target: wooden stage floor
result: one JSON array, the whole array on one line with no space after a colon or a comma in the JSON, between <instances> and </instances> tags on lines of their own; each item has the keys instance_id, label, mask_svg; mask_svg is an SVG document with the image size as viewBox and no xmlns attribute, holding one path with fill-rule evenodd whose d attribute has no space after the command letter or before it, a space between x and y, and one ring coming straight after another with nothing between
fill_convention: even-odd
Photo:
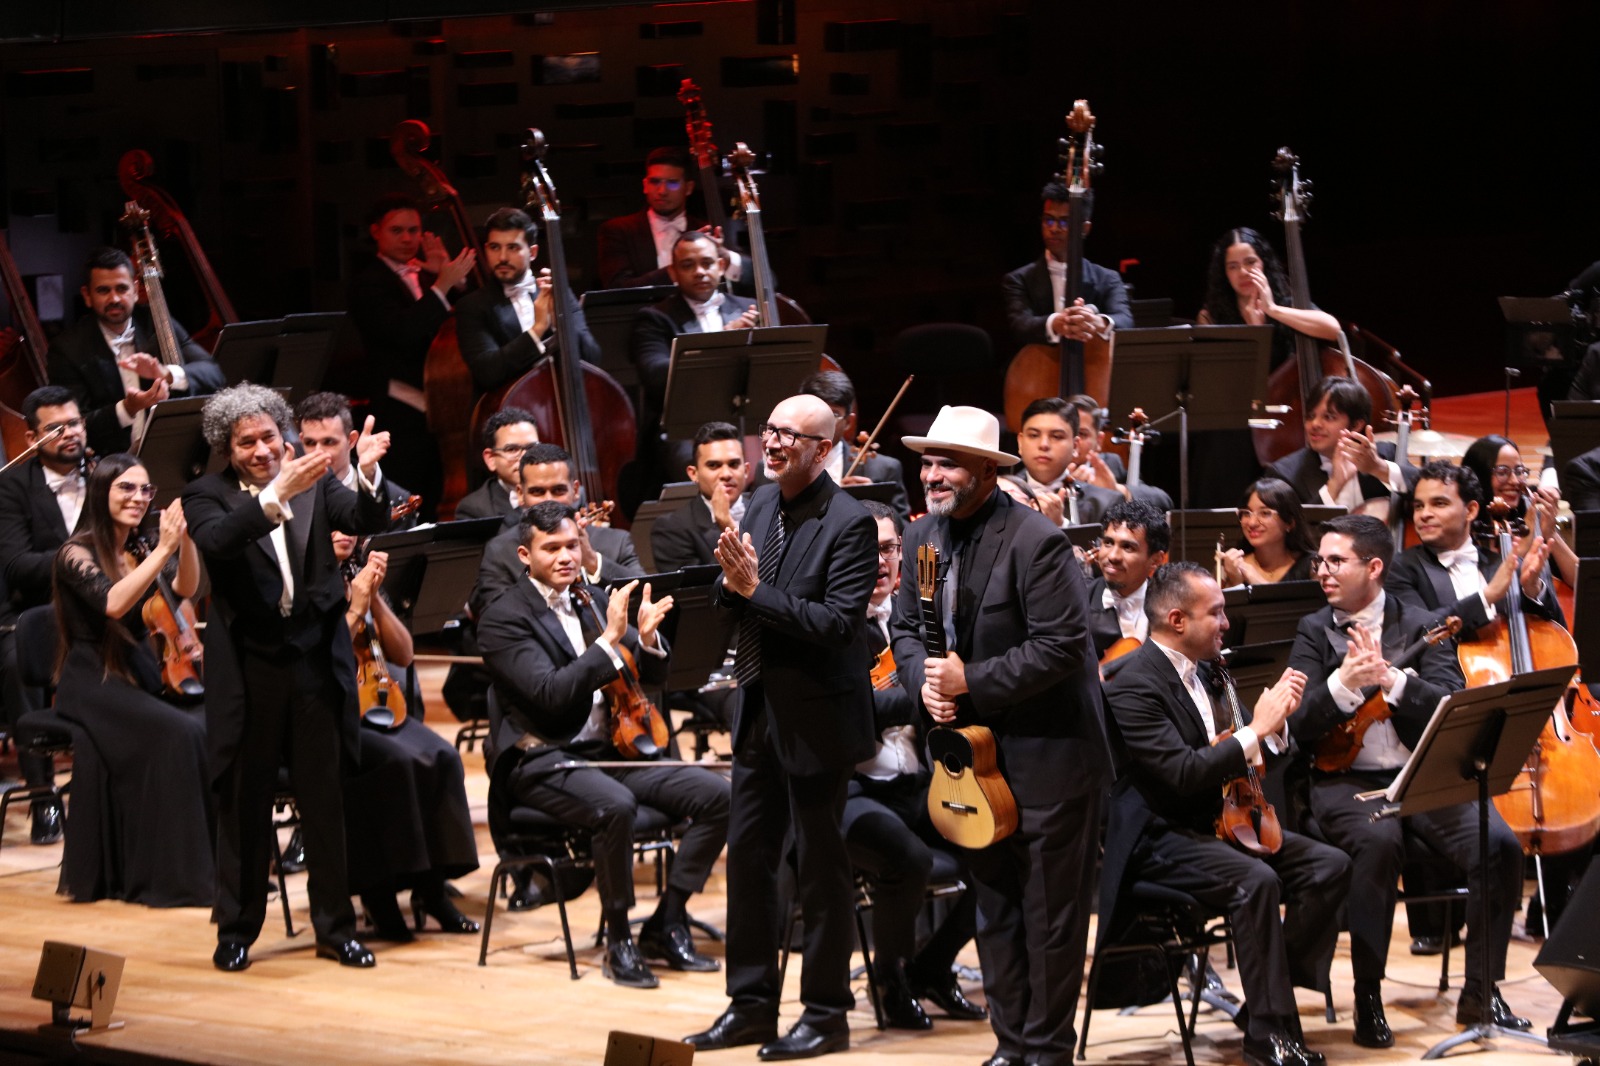
<instances>
[{"instance_id":1,"label":"wooden stage floor","mask_svg":"<svg viewBox=\"0 0 1600 1066\"><path fill-rule=\"evenodd\" d=\"M210 965L215 933L202 909L160 911L114 902L74 905L54 895L61 848L28 845L25 813L7 819L0 870L0 1064L62 1061L321 1064L600 1063L610 1029L676 1038L707 1025L725 1006L722 975L662 972L659 990L622 990L602 977L596 950L580 950L580 981L568 979L554 907L525 914L498 913L488 967L476 966L477 939L428 932L411 945L373 944L379 964L371 971L351 971L314 958L310 933L288 940L274 906L248 972L225 976ZM1310 1046L1336 1062L1407 1062L1450 1033L1465 957L1452 955L1451 992L1437 994L1438 959L1411 957L1402 914L1397 924L1385 1001L1398 1046L1382 1053L1353 1046L1347 938L1333 967L1339 1021L1325 1023L1318 996L1300 992L1301 1015ZM79 1037L75 1049L62 1037L39 1035L50 1006L29 998L42 942L57 938L123 954L128 961L115 1011L124 1029ZM874 1030L864 984L858 981L849 1061L874 1066L907 1063L974 1066L995 1050L988 1024L943 1021L927 1034ZM1094 1016L1089 1061L1135 1064L1182 1062L1170 1006L1158 1005L1123 1018L1107 1010ZM1531 967L1537 944L1519 938L1512 945L1504 994L1541 1031L1554 1020L1561 998ZM480 854L489 865L458 882L464 911L481 918L493 852L485 823L483 759L475 753L466 759ZM1241 1036L1223 1014L1203 1011L1195 1050L1199 1063L1239 1062ZM721 926L726 911L721 863L709 887L691 906L696 918ZM452 738L455 727L437 696L443 668L429 667L422 676L435 728ZM1548 1063L1552 1053L1502 1043L1475 1062ZM1542 442L1530 389L1517 396L1513 429L1529 442ZM574 929L592 933L599 914L591 891L571 906ZM1470 426L1499 426L1499 396L1473 400ZM308 928L303 874L288 886L297 928ZM754 1063L754 1048L700 1055L706 1063ZM639 913L648 913L653 892L649 867L638 868ZM1444 410L1457 401L1442 401L1434 424L1455 433L1473 430ZM798 1016L796 965L784 1001L784 1023ZM8 759L0 774L14 779L15 763ZM1224 980L1237 992L1237 976L1223 969ZM977 965L970 945L962 962Z\"/></svg>"}]
</instances>

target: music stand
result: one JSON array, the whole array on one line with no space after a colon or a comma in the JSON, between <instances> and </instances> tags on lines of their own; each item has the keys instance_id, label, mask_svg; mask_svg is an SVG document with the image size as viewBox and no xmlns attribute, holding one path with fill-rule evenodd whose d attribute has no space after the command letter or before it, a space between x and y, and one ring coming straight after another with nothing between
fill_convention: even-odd
<instances>
[{"instance_id":1,"label":"music stand","mask_svg":"<svg viewBox=\"0 0 1600 1066\"><path fill-rule=\"evenodd\" d=\"M675 284L594 290L584 293L579 302L589 331L599 345L601 352L600 366L609 373L627 390L634 393L639 383L638 374L630 356L633 328L640 309L668 298L678 292Z\"/></svg>"},{"instance_id":2,"label":"music stand","mask_svg":"<svg viewBox=\"0 0 1600 1066\"><path fill-rule=\"evenodd\" d=\"M151 504L151 510L161 510L180 497L185 486L191 481L207 473L219 471L227 465L226 457L215 453L209 448L201 428L202 410L208 400L208 395L164 400L147 409L143 435L133 444L133 453L140 458L158 492Z\"/></svg>"},{"instance_id":3,"label":"music stand","mask_svg":"<svg viewBox=\"0 0 1600 1066\"><path fill-rule=\"evenodd\" d=\"M1519 365L1546 366L1565 362L1565 353L1577 336L1572 306L1562 297L1515 297L1503 296L1496 298L1506 324L1506 345L1507 361Z\"/></svg>"},{"instance_id":4,"label":"music stand","mask_svg":"<svg viewBox=\"0 0 1600 1066\"><path fill-rule=\"evenodd\" d=\"M667 591L674 597L674 606L667 618L675 625L668 634L671 650L667 676L662 686L665 691L697 691L724 662L732 642L732 614L717 615L712 601L713 583L722 572L718 565L690 566L678 571L644 577L630 598L630 617L636 617L644 583L652 583L652 596L657 600ZM627 583L611 582L612 588Z\"/></svg>"},{"instance_id":5,"label":"music stand","mask_svg":"<svg viewBox=\"0 0 1600 1066\"><path fill-rule=\"evenodd\" d=\"M1480 878L1476 889L1487 914L1490 878L1487 863L1490 797L1508 791L1576 670L1571 665L1528 672L1499 683L1458 691L1441 701L1411 756L1388 789L1361 798L1383 798L1387 803L1374 817L1420 813L1477 800ZM1493 987L1487 950L1482 953L1480 1022L1434 1045L1421 1058L1435 1060L1459 1045L1502 1037L1547 1046L1547 1040L1532 1033L1501 1027L1488 1022Z\"/></svg>"},{"instance_id":6,"label":"music stand","mask_svg":"<svg viewBox=\"0 0 1600 1066\"><path fill-rule=\"evenodd\" d=\"M320 388L331 360L333 341L344 317L342 312L291 314L283 318L225 325L219 335L214 356L229 385L248 381L266 385L285 393L291 405Z\"/></svg>"},{"instance_id":7,"label":"music stand","mask_svg":"<svg viewBox=\"0 0 1600 1066\"><path fill-rule=\"evenodd\" d=\"M700 497L698 486L693 482L672 482L663 486L657 500L643 502L634 515L629 532L641 563L648 572L658 569L654 556L651 534L654 524L663 518L684 509Z\"/></svg>"},{"instance_id":8,"label":"music stand","mask_svg":"<svg viewBox=\"0 0 1600 1066\"><path fill-rule=\"evenodd\" d=\"M1559 477L1565 474L1568 465L1574 458L1600 446L1600 401L1557 401L1551 404L1551 417L1549 425L1550 445Z\"/></svg>"},{"instance_id":9,"label":"music stand","mask_svg":"<svg viewBox=\"0 0 1600 1066\"><path fill-rule=\"evenodd\" d=\"M443 523L374 536L369 543L369 550L384 551L390 555L383 588L398 616L416 636L438 632L464 612L468 592L476 583L486 542L505 527L503 518L491 517Z\"/></svg>"},{"instance_id":10,"label":"music stand","mask_svg":"<svg viewBox=\"0 0 1600 1066\"><path fill-rule=\"evenodd\" d=\"M1242 537L1237 508L1209 508L1167 512L1169 527L1176 529L1183 524L1189 531L1188 545L1173 545L1169 552L1169 561L1193 562L1210 569L1215 563L1215 552L1219 536L1223 539L1225 551ZM1303 521L1308 530L1334 517L1348 513L1344 508L1319 504L1303 506Z\"/></svg>"},{"instance_id":11,"label":"music stand","mask_svg":"<svg viewBox=\"0 0 1600 1066\"><path fill-rule=\"evenodd\" d=\"M819 367L826 339L826 325L780 326L678 335L674 340L661 420L667 439L688 439L707 421L731 421L747 436L746 413L753 408L762 417L782 400L794 394L803 380Z\"/></svg>"},{"instance_id":12,"label":"music stand","mask_svg":"<svg viewBox=\"0 0 1600 1066\"><path fill-rule=\"evenodd\" d=\"M1109 409L1120 414L1138 408L1161 414L1151 420L1152 427L1176 415L1179 423L1179 509L1186 512L1189 501L1189 432L1244 428L1266 399L1273 329L1266 326L1180 326L1161 329L1120 330L1116 332ZM1187 553L1187 528L1181 513L1177 540L1181 551Z\"/></svg>"},{"instance_id":13,"label":"music stand","mask_svg":"<svg viewBox=\"0 0 1600 1066\"><path fill-rule=\"evenodd\" d=\"M1087 551L1098 544L1104 527L1098 523L1086 523L1074 525L1069 524L1061 527L1062 531L1074 547Z\"/></svg>"},{"instance_id":14,"label":"music stand","mask_svg":"<svg viewBox=\"0 0 1600 1066\"><path fill-rule=\"evenodd\" d=\"M1277 583L1229 588L1224 592L1225 606L1230 625L1224 642L1229 648L1295 639L1300 619L1319 610L1327 602L1316 581L1285 581Z\"/></svg>"}]
</instances>

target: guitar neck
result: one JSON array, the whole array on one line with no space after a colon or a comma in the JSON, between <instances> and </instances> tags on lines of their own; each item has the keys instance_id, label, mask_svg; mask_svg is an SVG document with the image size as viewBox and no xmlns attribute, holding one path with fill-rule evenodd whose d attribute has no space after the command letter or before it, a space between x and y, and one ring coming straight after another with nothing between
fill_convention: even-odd
<instances>
[{"instance_id":1,"label":"guitar neck","mask_svg":"<svg viewBox=\"0 0 1600 1066\"><path fill-rule=\"evenodd\" d=\"M938 602L936 598L923 598L919 600L921 608L923 644L927 655L932 658L944 658L947 654L946 640Z\"/></svg>"}]
</instances>

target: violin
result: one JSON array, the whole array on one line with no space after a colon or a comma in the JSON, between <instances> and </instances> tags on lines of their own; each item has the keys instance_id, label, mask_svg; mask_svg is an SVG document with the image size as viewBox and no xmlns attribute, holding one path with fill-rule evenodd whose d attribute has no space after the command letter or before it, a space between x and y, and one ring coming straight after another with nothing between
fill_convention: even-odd
<instances>
[{"instance_id":1,"label":"violin","mask_svg":"<svg viewBox=\"0 0 1600 1066\"><path fill-rule=\"evenodd\" d=\"M1348 771L1362 749L1366 733L1372 726L1392 718L1392 711L1379 685L1362 689L1363 702L1352 715L1330 730L1318 741L1313 763L1319 771L1334 773ZM1401 670L1416 659L1426 647L1437 644L1458 634L1463 626L1460 617L1450 616L1441 624L1428 630L1402 652L1390 666Z\"/></svg>"},{"instance_id":2,"label":"violin","mask_svg":"<svg viewBox=\"0 0 1600 1066\"><path fill-rule=\"evenodd\" d=\"M351 633L352 644L357 667L358 703L362 724L384 731L399 729L407 717L406 701L399 685L393 680L382 645L380 629L370 605ZM345 565L347 580L352 580L359 569L353 556Z\"/></svg>"},{"instance_id":3,"label":"violin","mask_svg":"<svg viewBox=\"0 0 1600 1066\"><path fill-rule=\"evenodd\" d=\"M890 647L885 646L879 653L871 669L870 674L872 688L877 691L883 691L891 689L899 683L899 679L895 661Z\"/></svg>"},{"instance_id":4,"label":"violin","mask_svg":"<svg viewBox=\"0 0 1600 1066\"><path fill-rule=\"evenodd\" d=\"M1600 833L1600 792L1594 784L1600 777L1600 753L1590 736L1573 731L1562 701L1557 704L1510 790L1492 800L1528 854L1562 854L1586 846ZM1469 688L1494 683L1531 670L1578 663L1577 649L1568 631L1551 620L1527 616L1522 605L1520 580L1514 574L1506 598L1496 606L1497 618L1457 644L1458 659ZM1525 535L1527 528L1512 516L1512 505L1498 498L1489 505L1502 559L1514 557L1517 537Z\"/></svg>"},{"instance_id":5,"label":"violin","mask_svg":"<svg viewBox=\"0 0 1600 1066\"><path fill-rule=\"evenodd\" d=\"M1251 855L1274 855L1283 845L1282 829L1273 806L1266 798L1262 779L1254 764L1247 763L1245 775L1231 780L1223 786L1223 805L1216 821L1217 836ZM1244 728L1241 710L1232 678L1220 658L1212 661L1212 667L1224 686L1233 725L1218 734L1214 743L1220 743Z\"/></svg>"},{"instance_id":6,"label":"violin","mask_svg":"<svg viewBox=\"0 0 1600 1066\"><path fill-rule=\"evenodd\" d=\"M669 723L644 692L638 680L636 661L628 648L619 643L613 646L623 664L617 677L603 686L602 691L609 701L611 724L611 742L618 752L628 759L655 759L664 753L670 742ZM589 592L580 581L570 589L578 603L590 611L600 629L604 630L605 620L600 614Z\"/></svg>"},{"instance_id":7,"label":"violin","mask_svg":"<svg viewBox=\"0 0 1600 1066\"><path fill-rule=\"evenodd\" d=\"M165 574L158 573L156 581L157 594L147 599L140 614L155 643L158 656L162 663L161 674L164 691L171 696L190 702L202 699L205 691L202 679L203 647L197 631L197 617L192 603L187 598L179 598ZM152 545L142 537L135 544L135 556L141 560L147 557Z\"/></svg>"}]
</instances>

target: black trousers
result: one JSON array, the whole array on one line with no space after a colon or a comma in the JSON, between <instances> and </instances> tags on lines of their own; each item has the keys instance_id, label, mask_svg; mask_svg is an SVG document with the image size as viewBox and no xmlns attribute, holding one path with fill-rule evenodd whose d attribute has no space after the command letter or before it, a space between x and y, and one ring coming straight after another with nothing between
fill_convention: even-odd
<instances>
[{"instance_id":1,"label":"black trousers","mask_svg":"<svg viewBox=\"0 0 1600 1066\"><path fill-rule=\"evenodd\" d=\"M345 697L337 682L326 647L301 654L267 657L246 649L239 652L246 716L239 752L220 782L218 799L217 892L216 914L219 942L253 943L261 931L267 904L266 878L272 858L271 811L280 767L287 766L305 841L312 926L319 941L341 942L355 937L355 924L347 869L341 773L340 716L344 713Z\"/></svg>"},{"instance_id":2,"label":"black trousers","mask_svg":"<svg viewBox=\"0 0 1600 1066\"><path fill-rule=\"evenodd\" d=\"M1257 858L1218 838L1176 829L1145 834L1130 860L1129 878L1148 881L1182 891L1230 917L1242 986L1249 1009L1249 1037L1262 1042L1273 1034L1299 1034L1294 986L1324 989L1339 929L1336 916L1350 882L1350 860L1341 850L1286 831L1281 849L1274 855ZM1286 897L1293 900L1286 917L1280 919L1280 905Z\"/></svg>"},{"instance_id":3,"label":"black trousers","mask_svg":"<svg viewBox=\"0 0 1600 1066\"><path fill-rule=\"evenodd\" d=\"M810 775L793 775L782 768L765 729L766 715L761 713L742 749L735 754L727 870L726 987L733 1006L752 1016L777 1016L781 991L779 953L781 931L788 921L787 900L779 888L781 867L792 840L797 860L796 891L804 928L800 998L804 1009L800 1020L829 1033L847 1028L846 1016L856 1003L848 981L854 940L853 877L840 826L852 767Z\"/></svg>"},{"instance_id":4,"label":"black trousers","mask_svg":"<svg viewBox=\"0 0 1600 1066\"><path fill-rule=\"evenodd\" d=\"M1478 984L1485 948L1489 951L1491 981L1503 979L1514 912L1521 896L1522 850L1517 839L1492 805L1489 814L1489 862L1490 890L1486 922L1479 886L1478 806L1474 802L1409 816L1371 821L1372 805L1355 799L1356 793L1386 786L1391 775L1372 775L1355 772L1317 777L1312 783L1310 805L1327 840L1351 856L1349 907L1353 975L1357 981L1383 979L1389 949L1399 878L1405 856L1404 836L1414 834L1467 875L1470 892L1467 911L1466 980Z\"/></svg>"},{"instance_id":5,"label":"black trousers","mask_svg":"<svg viewBox=\"0 0 1600 1066\"><path fill-rule=\"evenodd\" d=\"M548 766L574 757L559 749L524 760L513 772L509 783L516 799L561 821L591 831L596 885L608 924L613 929L626 928L628 912L633 903L633 823L639 802L662 811L677 821L688 818L693 822L679 844L667 884L685 896L701 891L727 837L730 799L728 783L716 772L699 768L663 767L633 770L576 769L551 771ZM605 752L600 758L621 759L616 752Z\"/></svg>"}]
</instances>

